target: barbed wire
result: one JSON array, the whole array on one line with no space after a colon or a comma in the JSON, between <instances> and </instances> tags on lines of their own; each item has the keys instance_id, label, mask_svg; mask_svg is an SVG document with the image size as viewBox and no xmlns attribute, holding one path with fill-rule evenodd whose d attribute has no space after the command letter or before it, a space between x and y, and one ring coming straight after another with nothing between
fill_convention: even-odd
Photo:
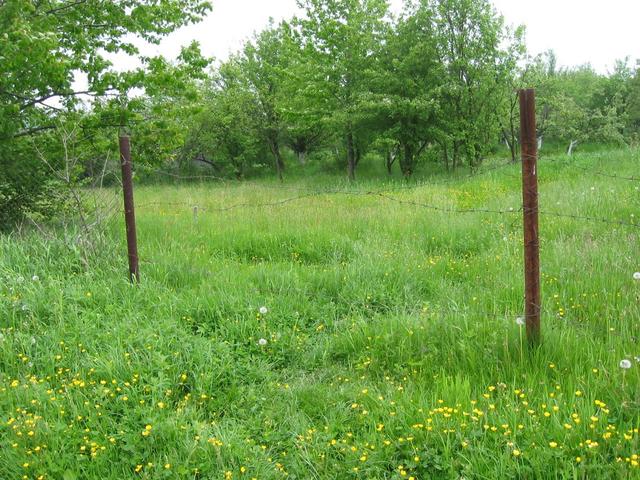
<instances>
[{"instance_id":1,"label":"barbed wire","mask_svg":"<svg viewBox=\"0 0 640 480\"><path fill-rule=\"evenodd\" d=\"M282 184L261 183L257 185L252 183L241 183L222 177L214 175L184 175L146 166L141 167L149 172L181 180L215 180L227 186L244 185L257 186L263 189L296 191L303 193L303 197L334 193L356 195L364 195L381 194L405 191L413 191L428 187L444 187L475 179L496 172L519 166L519 162L515 163L509 160L508 163L503 163L465 175L434 182L434 176L428 178L412 184L401 184L387 185L375 190L370 189L365 191L328 189L318 190L310 190L297 186ZM640 181L640 178L623 176L598 172L592 172L589 168L572 165L577 168L595 175L628 181ZM521 175L507 175L516 181L521 179ZM291 203L292 200L288 200L283 203Z\"/></svg>"},{"instance_id":2,"label":"barbed wire","mask_svg":"<svg viewBox=\"0 0 640 480\"><path fill-rule=\"evenodd\" d=\"M483 176L499 171L519 165L509 161L509 163L503 163L490 167L473 171L469 174L460 176L456 176L445 180L433 181L438 176L432 176L415 183L409 184L408 183L391 185L379 191L383 192L413 190L425 187L431 187L446 186ZM185 175L169 171L159 168L154 168L147 165L140 165L135 167L146 171L146 173L170 177L179 180L212 180L229 185L237 185L243 183L216 175ZM287 190L303 190L299 187L284 184L276 185L264 183L259 186L263 188Z\"/></svg>"},{"instance_id":3,"label":"barbed wire","mask_svg":"<svg viewBox=\"0 0 640 480\"><path fill-rule=\"evenodd\" d=\"M357 190L341 189L334 189L308 190L302 187L287 185L257 184L243 184L267 189L295 191L300 193L287 198L265 202L245 202L219 208L203 207L193 202L152 202L140 205L139 209L154 207L181 207L197 209L196 213L201 212L226 212L246 208L261 208L278 207L294 203L306 199L331 195L373 197L403 205L412 206L450 214L491 214L504 215L522 212L522 207L517 208L460 208L448 205L441 205L394 197L391 193L414 191L423 188L444 186L462 182L519 165L510 161L459 177L452 178L441 182L435 182L428 180L409 185L388 185L378 189ZM574 220L586 221L618 226L640 228L640 223L628 220L553 211L538 210L539 215ZM213 179L228 185L238 185L224 178L213 175L183 175L145 166L144 168L156 173L180 179ZM636 180L632 177L627 177L601 172L593 172L588 169L572 164L574 166L594 174L627 180ZM513 178L521 178L514 175Z\"/></svg>"},{"instance_id":4,"label":"barbed wire","mask_svg":"<svg viewBox=\"0 0 640 480\"><path fill-rule=\"evenodd\" d=\"M203 207L197 203L177 202L153 202L142 204L136 208L141 209L152 207L182 207L192 209L196 208L198 212L211 212L222 213L244 208L260 208L279 207L302 200L330 194L334 195L357 196L368 196L403 205L412 206L449 214L486 214L509 215L523 212L522 207L497 209L485 208L459 208L425 203L412 200L407 200L393 197L387 194L373 191L367 192L350 192L346 191L336 192L323 192L309 193L271 202L251 203L247 202L219 208ZM640 228L640 224L625 220L550 211L538 210L538 215L575 220L587 221L611 225Z\"/></svg>"},{"instance_id":5,"label":"barbed wire","mask_svg":"<svg viewBox=\"0 0 640 480\"><path fill-rule=\"evenodd\" d=\"M572 214L566 214L555 212L539 211L539 215L546 216L552 216L554 217L588 221L613 225L634 227L635 228L640 228L640 224L623 220L615 219L612 220L607 218L601 217L595 217Z\"/></svg>"},{"instance_id":6,"label":"barbed wire","mask_svg":"<svg viewBox=\"0 0 640 480\"><path fill-rule=\"evenodd\" d=\"M136 208L142 209L155 206L163 206L197 208L201 210L213 212L225 212L242 208L254 208L277 207L310 198L333 195L364 197L376 197L402 204L416 206L446 213L495 213L500 214L513 213L519 211L513 208L499 210L483 208L463 208L463 209L447 206L442 206L395 198L389 195L388 191L382 190L355 191L341 190L320 190L318 191L313 191L271 202L263 202L253 203L247 202L235 204L227 207L216 208L202 207L198 204L191 202L151 202L140 205Z\"/></svg>"},{"instance_id":7,"label":"barbed wire","mask_svg":"<svg viewBox=\"0 0 640 480\"><path fill-rule=\"evenodd\" d=\"M640 181L640 177L637 177L617 174L593 169L595 168L589 168L578 164L576 158L570 156L566 158L554 161L555 164L564 167L568 167L583 171L588 173L594 176L601 176L607 178L620 180L625 181ZM539 164L542 163L539 159Z\"/></svg>"},{"instance_id":8,"label":"barbed wire","mask_svg":"<svg viewBox=\"0 0 640 480\"><path fill-rule=\"evenodd\" d=\"M627 181L640 182L640 177L630 177L617 175L596 171L595 172L585 167L574 165L575 168L591 173L592 175L605 177L608 178Z\"/></svg>"}]
</instances>

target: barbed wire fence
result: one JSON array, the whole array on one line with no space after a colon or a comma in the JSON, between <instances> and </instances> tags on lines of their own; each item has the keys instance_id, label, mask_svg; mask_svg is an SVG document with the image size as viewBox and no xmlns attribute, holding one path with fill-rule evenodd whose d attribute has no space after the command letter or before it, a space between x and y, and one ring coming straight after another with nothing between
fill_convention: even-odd
<instances>
[{"instance_id":1,"label":"barbed wire fence","mask_svg":"<svg viewBox=\"0 0 640 480\"><path fill-rule=\"evenodd\" d=\"M195 221L200 214L224 213L242 209L261 209L282 207L310 199L326 197L360 197L447 214L462 215L482 214L512 216L515 221L521 214L524 220L525 284L525 312L520 326L525 327L530 345L538 345L540 340L540 314L551 315L551 311L545 309L540 300L539 236L538 231L539 216L594 223L632 229L640 228L640 223L633 220L538 209L538 158L535 122L535 91L523 89L520 93L521 103L521 128L522 164L509 162L475 170L468 174L436 181L432 178L410 184L399 184L370 189L359 187L314 189L290 185L260 184L260 188L292 193L284 198L262 202L244 202L218 207L204 207L192 201L156 201L140 204L135 208L142 211L160 207L178 208L193 211ZM518 166L522 166L522 176L516 175L511 176L522 181L523 203L521 207L488 208L478 207L463 208L399 197L398 194L420 192L426 188L447 187ZM130 280L135 283L140 281L133 196L133 179L129 137L120 137L123 192L124 193ZM227 186L236 186L240 183L215 175L187 175L147 166L136 167L149 175L165 176L180 181L199 181ZM596 176L628 182L640 182L640 178L593 170L576 164L570 166ZM513 312L496 312L495 308L491 311L473 313L490 317L503 318Z\"/></svg>"},{"instance_id":2,"label":"barbed wire fence","mask_svg":"<svg viewBox=\"0 0 640 480\"><path fill-rule=\"evenodd\" d=\"M523 208L506 207L497 209L481 208L459 208L403 199L391 195L395 193L411 192L455 185L507 169L513 169L521 164L503 163L453 178L436 181L428 179L410 184L389 185L376 189L351 189L340 188L312 189L289 185L260 184L258 188L289 192L293 191L297 194L278 200L263 202L244 202L222 207L205 207L195 202L171 202L155 201L137 205L136 209L143 210L155 207L176 207L188 209L198 209L198 213L222 213L240 209L251 208L255 209L284 206L311 198L327 196L345 196L377 198L389 202L452 214L492 213L497 214L520 214ZM640 227L640 223L627 220L542 210L538 210L539 215L551 217L586 221L617 226ZM215 181L222 185L233 187L244 184L214 175L182 175L147 166L136 167L148 173L168 176L180 180L198 180L206 182ZM640 177L631 177L595 171L576 165L570 165L592 175L625 181L640 182ZM513 175L512 178L520 180L521 176Z\"/></svg>"}]
</instances>

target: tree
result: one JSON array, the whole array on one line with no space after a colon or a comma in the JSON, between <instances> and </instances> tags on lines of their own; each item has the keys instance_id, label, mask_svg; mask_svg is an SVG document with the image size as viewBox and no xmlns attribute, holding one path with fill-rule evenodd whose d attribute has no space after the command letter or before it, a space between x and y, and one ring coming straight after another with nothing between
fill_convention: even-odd
<instances>
[{"instance_id":1,"label":"tree","mask_svg":"<svg viewBox=\"0 0 640 480\"><path fill-rule=\"evenodd\" d=\"M385 21L389 3L385 0L298 0L298 5L306 10L306 17L295 21L295 25L299 27L306 61L302 93L313 108L321 113L324 122L343 139L346 147L349 180L354 180L356 167L363 154L365 135L359 132L359 124L363 119L364 113L361 108L362 97L369 89L368 79L375 71L382 42L387 25Z\"/></svg>"},{"instance_id":2,"label":"tree","mask_svg":"<svg viewBox=\"0 0 640 480\"><path fill-rule=\"evenodd\" d=\"M292 41L289 26L283 22L278 28L271 26L257 35L253 42L248 42L245 46L240 67L251 89L257 97L259 131L273 156L278 177L282 181L285 167L281 152L281 145L287 129L282 116L283 103L287 100L283 95L283 85L290 62Z\"/></svg>"},{"instance_id":3,"label":"tree","mask_svg":"<svg viewBox=\"0 0 640 480\"><path fill-rule=\"evenodd\" d=\"M429 9L422 8L409 12L397 22L394 29L389 31L382 57L382 67L372 83L373 92L371 108L378 111L377 122L382 131L378 144L384 147L387 167L388 171L398 157L402 174L407 177L413 174L418 157L435 139L437 128L436 122L439 105L436 98L439 82L442 77L442 67L437 60L437 48L432 13Z\"/></svg>"},{"instance_id":4,"label":"tree","mask_svg":"<svg viewBox=\"0 0 640 480\"><path fill-rule=\"evenodd\" d=\"M503 18L496 13L488 0L422 0L422 8L431 8L434 12L439 61L444 67L444 78L439 97L442 117L440 122L442 131L439 142L445 159L451 158L454 170L464 157L473 169L480 163L498 137L499 125L496 115L505 88L512 74L513 63L513 52L518 52L521 39L521 29L512 34L505 28Z\"/></svg>"},{"instance_id":5,"label":"tree","mask_svg":"<svg viewBox=\"0 0 640 480\"><path fill-rule=\"evenodd\" d=\"M2 202L2 224L7 225L35 208L51 193L47 169L43 169L34 152L30 137L55 130L66 115L78 113L83 100L125 99L132 88L144 86L144 71L116 72L106 57L107 53L120 52L137 55L138 51L134 44L135 38L157 44L163 36L182 26L199 20L210 8L209 2L202 0L124 0L116 2L104 0L50 0L45 2L32 0L5 0L0 3L0 126L0 185ZM41 140L43 145L54 141L55 136ZM122 124L119 118L113 124ZM85 87L77 88L83 82Z\"/></svg>"},{"instance_id":6,"label":"tree","mask_svg":"<svg viewBox=\"0 0 640 480\"><path fill-rule=\"evenodd\" d=\"M45 2L30 0L8 0L0 4L0 56L0 113L3 139L22 136L50 128L36 109L55 110L50 101L57 98L65 108L75 105L79 96L102 96L110 92L124 93L141 80L138 72L115 73L105 53L122 52L137 56L138 50L133 43L134 37L158 44L163 36L182 26L199 20L210 8L209 2L201 0L124 0L117 2L102 0L53 0ZM81 76L86 79L87 87L80 90L73 83Z\"/></svg>"},{"instance_id":7,"label":"tree","mask_svg":"<svg viewBox=\"0 0 640 480\"><path fill-rule=\"evenodd\" d=\"M629 80L629 90L627 99L628 127L631 133L636 135L640 134L640 61L633 77L633 78Z\"/></svg>"},{"instance_id":8,"label":"tree","mask_svg":"<svg viewBox=\"0 0 640 480\"><path fill-rule=\"evenodd\" d=\"M205 91L205 107L195 118L186 139L183 155L190 159L196 158L211 165L222 175L231 174L240 179L244 177L248 165L259 161L263 143L259 125L256 121L260 107L254 94L247 88L241 69L241 64L234 58L222 65L219 71L211 80Z\"/></svg>"},{"instance_id":9,"label":"tree","mask_svg":"<svg viewBox=\"0 0 640 480\"><path fill-rule=\"evenodd\" d=\"M514 33L515 40L506 50L505 60L502 65L505 70L506 79L501 92L501 99L498 104L497 117L500 126L501 136L509 149L512 163L517 162L519 135L519 90L533 86L532 71L526 57L526 49L524 45L524 27L518 27Z\"/></svg>"},{"instance_id":10,"label":"tree","mask_svg":"<svg viewBox=\"0 0 640 480\"><path fill-rule=\"evenodd\" d=\"M621 145L625 143L625 130L628 114L628 87L631 77L631 72L626 61L617 63L615 71L609 76L598 74L589 64L571 68L555 69L555 55L548 52L536 58L529 66L532 80L538 91L538 134L542 142L543 136L557 142L564 142L569 145L568 152L571 154L577 144L587 141Z\"/></svg>"}]
</instances>

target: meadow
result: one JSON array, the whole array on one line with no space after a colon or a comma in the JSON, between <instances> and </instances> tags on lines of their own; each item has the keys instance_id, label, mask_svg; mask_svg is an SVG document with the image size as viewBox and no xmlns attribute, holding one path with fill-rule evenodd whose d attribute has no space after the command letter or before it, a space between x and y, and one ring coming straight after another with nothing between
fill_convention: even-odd
<instances>
[{"instance_id":1,"label":"meadow","mask_svg":"<svg viewBox=\"0 0 640 480\"><path fill-rule=\"evenodd\" d=\"M302 178L280 184L267 180L227 184L207 183L143 186L136 190L142 281L132 286L127 279L123 221L120 214L111 221L86 264L81 247L70 248L61 234L56 242L33 231L0 237L0 479L378 479L401 480L453 479L640 478L640 345L640 282L633 277L640 269L639 150L627 150L542 157L539 167L543 313L543 344L529 350L519 319L523 306L521 183L519 165L481 170L478 175L434 176L410 185L366 177L352 186L329 174L318 185Z\"/></svg>"}]
</instances>

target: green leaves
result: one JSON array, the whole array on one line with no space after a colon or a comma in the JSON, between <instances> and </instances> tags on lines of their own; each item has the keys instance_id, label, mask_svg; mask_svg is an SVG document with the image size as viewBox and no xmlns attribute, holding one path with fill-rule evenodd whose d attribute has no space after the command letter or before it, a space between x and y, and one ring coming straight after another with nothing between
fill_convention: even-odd
<instances>
[{"instance_id":1,"label":"green leaves","mask_svg":"<svg viewBox=\"0 0 640 480\"><path fill-rule=\"evenodd\" d=\"M197 21L211 8L209 2L198 0L166 0L159 2L152 0L114 2L102 0L77 1L61 0L38 2L27 0L9 0L0 4L0 50L3 60L0 64L0 111L3 123L12 123L14 132L28 124L29 110L51 98L62 97L70 101L79 93L73 83L81 74L86 77L88 85L87 91L100 95L112 89L124 94L133 86L127 82L127 76L114 74L104 52L124 51L131 54L138 53L132 42L132 38L138 37L151 42L158 42L161 37L184 25ZM2 111L12 104L18 104L22 114L16 117L8 117Z\"/></svg>"},{"instance_id":2,"label":"green leaves","mask_svg":"<svg viewBox=\"0 0 640 480\"><path fill-rule=\"evenodd\" d=\"M73 119L81 110L86 115L86 108L81 108L81 100L92 106L97 114L84 119L82 127L101 128L121 125L141 103L137 100L125 101L131 89L149 87L158 103L166 99L166 91L173 89L173 95L200 76L208 61L201 56L196 46L191 46L183 52L179 68L157 61L149 61L147 72L141 69L117 73L105 55L110 52L122 52L137 55L134 38L157 42L165 35L180 27L199 20L210 8L209 2L200 0L123 0L116 2L108 0L50 0L45 2L32 0L7 0L0 2L0 117L0 184L3 190L0 217L4 226L56 198L47 177L51 175L50 168L43 169L39 153L44 152L54 170L61 166L60 138L52 135L38 138L37 150L31 142L31 135L54 131L65 118ZM98 143L94 131L80 148L91 149ZM160 135L154 130L156 137L175 139L175 135ZM106 122L95 121L101 115L108 117ZM109 148L99 153L108 157ZM87 152L76 152L81 158Z\"/></svg>"},{"instance_id":3,"label":"green leaves","mask_svg":"<svg viewBox=\"0 0 640 480\"><path fill-rule=\"evenodd\" d=\"M306 10L306 17L295 21L304 49L305 62L301 64L300 77L307 85L305 102L320 114L321 120L340 137L346 141L348 166L350 179L355 179L355 169L369 141L366 128L361 128L372 117L360 107L361 101L370 88L370 81L377 75L379 58L388 24L387 14L389 6L386 0L301 0L297 3Z\"/></svg>"},{"instance_id":4,"label":"green leaves","mask_svg":"<svg viewBox=\"0 0 640 480\"><path fill-rule=\"evenodd\" d=\"M567 146L572 142L595 142L620 146L630 141L638 128L633 119L635 87L637 82L627 60L617 62L614 72L609 75L598 74L590 65L568 68L556 68L554 52L547 52L534 58L528 67L527 77L530 84L537 88L538 102L538 133L553 142Z\"/></svg>"}]
</instances>

